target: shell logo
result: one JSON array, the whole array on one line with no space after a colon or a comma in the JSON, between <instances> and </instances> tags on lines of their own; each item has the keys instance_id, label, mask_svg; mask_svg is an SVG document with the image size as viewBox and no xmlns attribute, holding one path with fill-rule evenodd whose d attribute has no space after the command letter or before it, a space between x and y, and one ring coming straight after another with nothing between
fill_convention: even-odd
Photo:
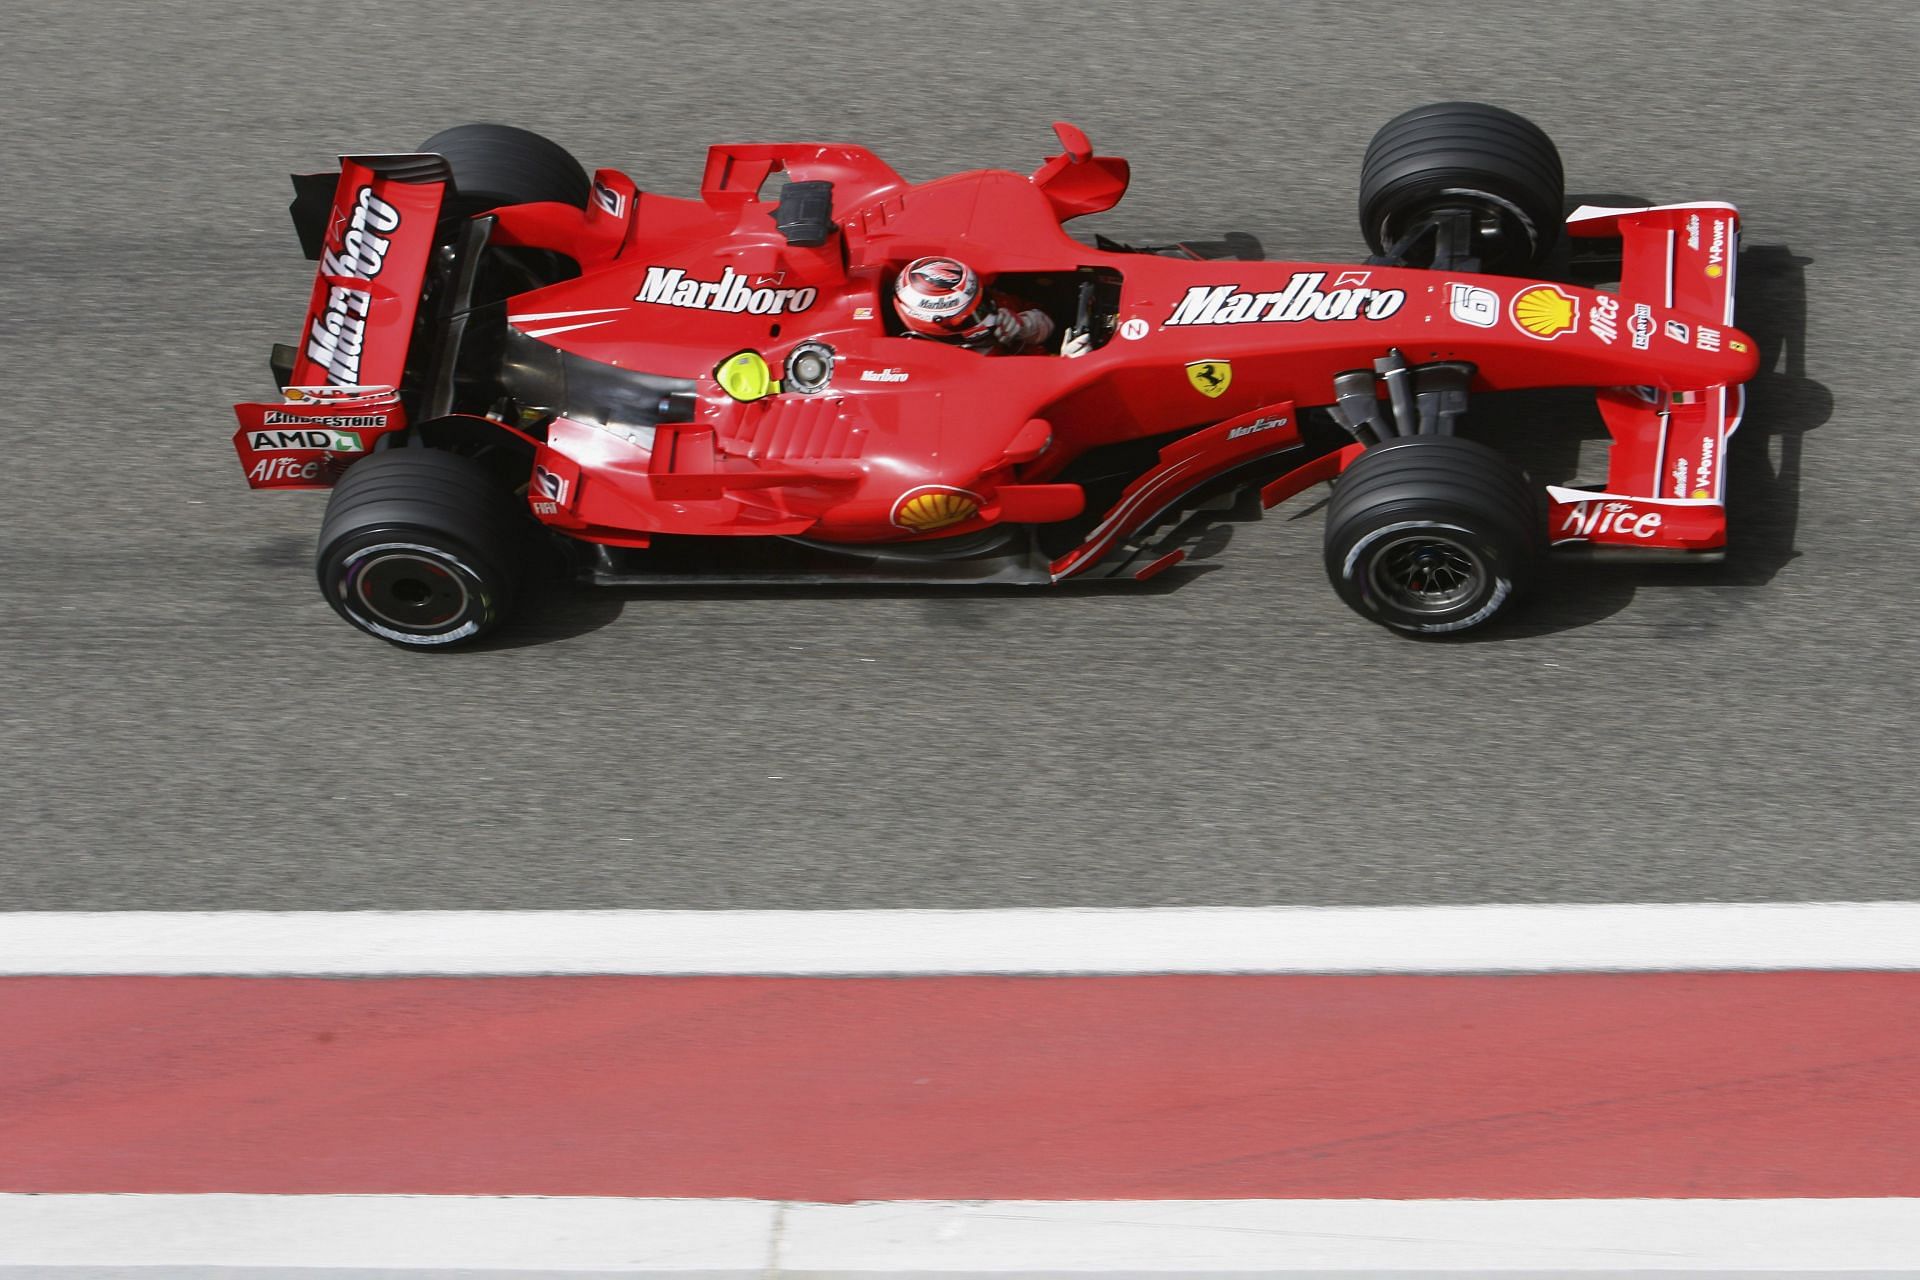
<instances>
[{"instance_id":1,"label":"shell logo","mask_svg":"<svg viewBox=\"0 0 1920 1280\"><path fill-rule=\"evenodd\" d=\"M1539 285L1517 293L1510 305L1510 315L1514 325L1530 336L1544 340L1551 340L1576 329L1578 321L1577 300L1554 285Z\"/></svg>"},{"instance_id":2,"label":"shell logo","mask_svg":"<svg viewBox=\"0 0 1920 1280\"><path fill-rule=\"evenodd\" d=\"M976 495L957 489L929 486L909 491L896 501L891 516L893 525L919 532L928 532L958 524L975 516L979 510L979 500Z\"/></svg>"}]
</instances>

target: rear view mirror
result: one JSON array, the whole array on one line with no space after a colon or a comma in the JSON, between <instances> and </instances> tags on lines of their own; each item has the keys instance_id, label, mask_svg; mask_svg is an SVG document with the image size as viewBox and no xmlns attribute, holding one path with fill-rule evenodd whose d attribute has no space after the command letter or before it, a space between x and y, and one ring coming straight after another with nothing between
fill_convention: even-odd
<instances>
[{"instance_id":1,"label":"rear view mirror","mask_svg":"<svg viewBox=\"0 0 1920 1280\"><path fill-rule=\"evenodd\" d=\"M1072 124L1064 121L1054 121L1052 127L1067 157L1074 163L1082 163L1093 156L1092 145L1084 132Z\"/></svg>"}]
</instances>

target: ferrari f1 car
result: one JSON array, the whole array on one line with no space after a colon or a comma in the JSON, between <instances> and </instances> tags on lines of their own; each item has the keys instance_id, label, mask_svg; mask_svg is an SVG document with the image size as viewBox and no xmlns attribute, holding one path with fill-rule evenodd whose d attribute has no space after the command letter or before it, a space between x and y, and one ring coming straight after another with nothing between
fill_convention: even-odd
<instances>
[{"instance_id":1,"label":"ferrari f1 car","mask_svg":"<svg viewBox=\"0 0 1920 1280\"><path fill-rule=\"evenodd\" d=\"M1725 456L1758 355L1732 321L1739 215L1724 202L1575 210L1564 228L1615 268L1596 288L1540 277L1562 231L1562 161L1539 127L1491 105L1452 102L1411 110L1381 128L1364 157L1358 205L1371 257L1350 265L1264 260L1252 236L1146 247L1071 238L1061 224L1118 202L1130 172L1069 124L1055 124L1061 150L1029 175L988 169L912 185L864 148L818 143L723 145L709 151L698 200L658 195L611 168L589 175L551 140L501 125L462 125L408 153L347 156L336 173L295 176L294 222L319 272L298 342L274 350L280 398L237 406L236 450L253 488L333 488L318 545L318 581L330 605L359 629L406 647L440 648L480 636L505 618L534 574L562 569L604 585L833 581L1047 584L1093 577L1149 578L1185 554L1175 534L1205 505L1256 493L1266 506L1330 481L1324 561L1335 590L1363 617L1415 636L1458 633L1501 617L1557 551L1712 560L1725 548ZM1605 481L1580 488L1536 485L1502 454L1457 432L1474 396L1551 385L1593 387L1611 440ZM895 277L924 255L951 255L1055 322L1040 350L1001 355L910 334L891 305Z\"/></svg>"}]
</instances>

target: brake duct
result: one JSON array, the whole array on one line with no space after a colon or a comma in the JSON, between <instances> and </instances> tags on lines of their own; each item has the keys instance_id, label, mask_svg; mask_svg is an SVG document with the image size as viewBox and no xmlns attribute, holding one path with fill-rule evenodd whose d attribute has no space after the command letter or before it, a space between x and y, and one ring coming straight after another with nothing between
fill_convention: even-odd
<instances>
[{"instance_id":1,"label":"brake duct","mask_svg":"<svg viewBox=\"0 0 1920 1280\"><path fill-rule=\"evenodd\" d=\"M1334 377L1336 401L1328 410L1337 423L1363 445L1377 443L1400 437L1425 434L1452 435L1467 408L1469 387L1476 367L1471 362L1438 362L1415 366L1409 363L1400 349L1392 348L1387 355L1374 361L1373 370L1353 370Z\"/></svg>"}]
</instances>

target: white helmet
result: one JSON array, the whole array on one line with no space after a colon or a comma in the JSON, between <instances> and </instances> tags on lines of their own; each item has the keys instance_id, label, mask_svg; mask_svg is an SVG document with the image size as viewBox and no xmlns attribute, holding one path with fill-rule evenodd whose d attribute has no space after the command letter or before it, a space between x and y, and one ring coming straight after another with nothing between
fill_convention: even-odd
<instances>
[{"instance_id":1,"label":"white helmet","mask_svg":"<svg viewBox=\"0 0 1920 1280\"><path fill-rule=\"evenodd\" d=\"M929 256L914 260L901 272L894 284L895 306L902 322L913 333L934 337L971 337L979 332L990 317L991 303L983 300L978 276L968 265L951 257Z\"/></svg>"}]
</instances>

